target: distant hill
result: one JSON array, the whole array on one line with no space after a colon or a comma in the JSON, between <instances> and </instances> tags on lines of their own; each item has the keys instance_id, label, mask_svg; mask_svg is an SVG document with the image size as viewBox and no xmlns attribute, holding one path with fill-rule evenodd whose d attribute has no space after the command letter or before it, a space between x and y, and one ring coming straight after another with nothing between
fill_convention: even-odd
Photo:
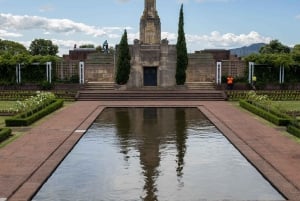
<instances>
[{"instance_id":1,"label":"distant hill","mask_svg":"<svg viewBox=\"0 0 300 201\"><path fill-rule=\"evenodd\" d=\"M240 48L230 49L231 54L233 55L237 55L238 57L242 57L247 56L253 53L258 53L261 47L265 46L267 44L263 43L257 43L253 44L249 46L245 46Z\"/></svg>"}]
</instances>

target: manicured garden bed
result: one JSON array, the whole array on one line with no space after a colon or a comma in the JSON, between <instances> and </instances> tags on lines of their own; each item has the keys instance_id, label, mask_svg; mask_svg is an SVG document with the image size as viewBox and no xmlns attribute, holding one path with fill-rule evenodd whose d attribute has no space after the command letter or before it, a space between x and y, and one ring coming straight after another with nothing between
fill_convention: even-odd
<instances>
[{"instance_id":1,"label":"manicured garden bed","mask_svg":"<svg viewBox=\"0 0 300 201\"><path fill-rule=\"evenodd\" d=\"M287 115L283 114L277 113L273 110L269 110L269 111L262 107L256 106L258 105L253 105L252 103L245 100L240 100L240 106L261 117L279 126L287 126L290 122L292 118Z\"/></svg>"},{"instance_id":2,"label":"manicured garden bed","mask_svg":"<svg viewBox=\"0 0 300 201\"><path fill-rule=\"evenodd\" d=\"M37 91L31 90L21 90L23 91L17 90L1 90L0 93L0 101L22 101L36 95L37 93ZM57 98L66 100L70 101L74 101L76 96L77 90L52 90L51 92L56 95Z\"/></svg>"},{"instance_id":3,"label":"manicured garden bed","mask_svg":"<svg viewBox=\"0 0 300 201\"><path fill-rule=\"evenodd\" d=\"M268 91L262 90L264 91L256 91L254 92L258 95L267 95L270 100L275 101L300 101L300 91L298 90L278 90ZM225 92L227 96L228 100L234 101L238 101L241 99L247 99L248 93L249 95L249 90L227 90Z\"/></svg>"},{"instance_id":4,"label":"manicured garden bed","mask_svg":"<svg viewBox=\"0 0 300 201\"><path fill-rule=\"evenodd\" d=\"M249 92L246 97L246 100L242 100L241 98L240 102L239 100L240 106L261 117L279 126L286 126L288 132L297 137L300 137L300 124L298 120L295 116L292 116L287 113L287 110L298 110L298 102L295 102L295 104L289 104L289 107L284 110L282 109L282 105L284 105L281 101L279 105L278 104L278 103L271 101L266 95L258 95L254 92Z\"/></svg>"},{"instance_id":5,"label":"manicured garden bed","mask_svg":"<svg viewBox=\"0 0 300 201\"><path fill-rule=\"evenodd\" d=\"M28 126L35 122L36 121L49 114L62 107L64 102L62 99L56 99L52 101L45 107L43 106L38 107L35 109L30 111L26 111L5 120L5 123L7 127L12 126L10 127L17 126Z\"/></svg>"}]
</instances>

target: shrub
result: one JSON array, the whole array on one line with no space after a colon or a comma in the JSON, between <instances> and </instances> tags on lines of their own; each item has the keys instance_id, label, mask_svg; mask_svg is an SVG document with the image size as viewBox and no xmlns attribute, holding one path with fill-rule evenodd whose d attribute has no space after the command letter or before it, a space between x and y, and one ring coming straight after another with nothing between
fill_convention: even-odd
<instances>
[{"instance_id":1,"label":"shrub","mask_svg":"<svg viewBox=\"0 0 300 201\"><path fill-rule=\"evenodd\" d=\"M11 133L12 132L10 128L0 128L0 142L1 142L5 140L10 137Z\"/></svg>"},{"instance_id":2,"label":"shrub","mask_svg":"<svg viewBox=\"0 0 300 201\"><path fill-rule=\"evenodd\" d=\"M42 81L40 84L41 91L42 90L50 90L54 88L54 84L49 82L50 81Z\"/></svg>"},{"instance_id":3,"label":"shrub","mask_svg":"<svg viewBox=\"0 0 300 201\"><path fill-rule=\"evenodd\" d=\"M297 127L293 125L289 125L287 128L287 131L293 135L299 138L300 138L300 128Z\"/></svg>"},{"instance_id":4,"label":"shrub","mask_svg":"<svg viewBox=\"0 0 300 201\"><path fill-rule=\"evenodd\" d=\"M55 100L47 106L38 108L32 112L25 112L17 115L11 118L5 120L6 126L26 126L30 125L36 121L49 114L61 107L63 106L63 100L59 99Z\"/></svg>"},{"instance_id":5,"label":"shrub","mask_svg":"<svg viewBox=\"0 0 300 201\"><path fill-rule=\"evenodd\" d=\"M285 118L279 117L274 114L270 113L270 112L265 110L262 108L256 106L244 100L240 100L240 106L263 118L275 124L275 125L282 126L286 126L290 123L291 119L289 118Z\"/></svg>"}]
</instances>

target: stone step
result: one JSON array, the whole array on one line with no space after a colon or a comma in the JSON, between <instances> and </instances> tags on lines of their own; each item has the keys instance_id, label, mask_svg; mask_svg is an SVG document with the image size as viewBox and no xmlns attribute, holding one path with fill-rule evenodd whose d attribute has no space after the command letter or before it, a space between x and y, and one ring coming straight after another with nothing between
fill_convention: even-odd
<instances>
[{"instance_id":1,"label":"stone step","mask_svg":"<svg viewBox=\"0 0 300 201\"><path fill-rule=\"evenodd\" d=\"M114 90L115 88L115 83L113 82L90 82L86 84L85 85L85 90L89 90L93 91L98 90Z\"/></svg>"},{"instance_id":2,"label":"stone step","mask_svg":"<svg viewBox=\"0 0 300 201\"><path fill-rule=\"evenodd\" d=\"M187 82L186 85L188 89L193 90L213 90L217 89L215 87L215 83L211 82Z\"/></svg>"},{"instance_id":3,"label":"stone step","mask_svg":"<svg viewBox=\"0 0 300 201\"><path fill-rule=\"evenodd\" d=\"M110 91L102 91L86 90L84 91L79 91L76 97L77 100L86 101L97 101L101 100L112 101L132 101L130 100L149 101L154 100L161 101L222 101L226 99L226 97L223 91L193 91L175 91L177 90L169 91L116 91L118 90Z\"/></svg>"}]
</instances>

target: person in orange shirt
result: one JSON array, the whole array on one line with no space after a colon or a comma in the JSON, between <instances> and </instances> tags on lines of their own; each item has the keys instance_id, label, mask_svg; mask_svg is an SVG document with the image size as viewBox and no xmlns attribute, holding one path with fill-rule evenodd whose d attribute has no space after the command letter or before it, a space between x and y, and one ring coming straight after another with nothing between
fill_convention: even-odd
<instances>
[{"instance_id":1,"label":"person in orange shirt","mask_svg":"<svg viewBox=\"0 0 300 201\"><path fill-rule=\"evenodd\" d=\"M233 83L234 79L230 74L227 78L227 88L230 90L234 89L233 88Z\"/></svg>"}]
</instances>

